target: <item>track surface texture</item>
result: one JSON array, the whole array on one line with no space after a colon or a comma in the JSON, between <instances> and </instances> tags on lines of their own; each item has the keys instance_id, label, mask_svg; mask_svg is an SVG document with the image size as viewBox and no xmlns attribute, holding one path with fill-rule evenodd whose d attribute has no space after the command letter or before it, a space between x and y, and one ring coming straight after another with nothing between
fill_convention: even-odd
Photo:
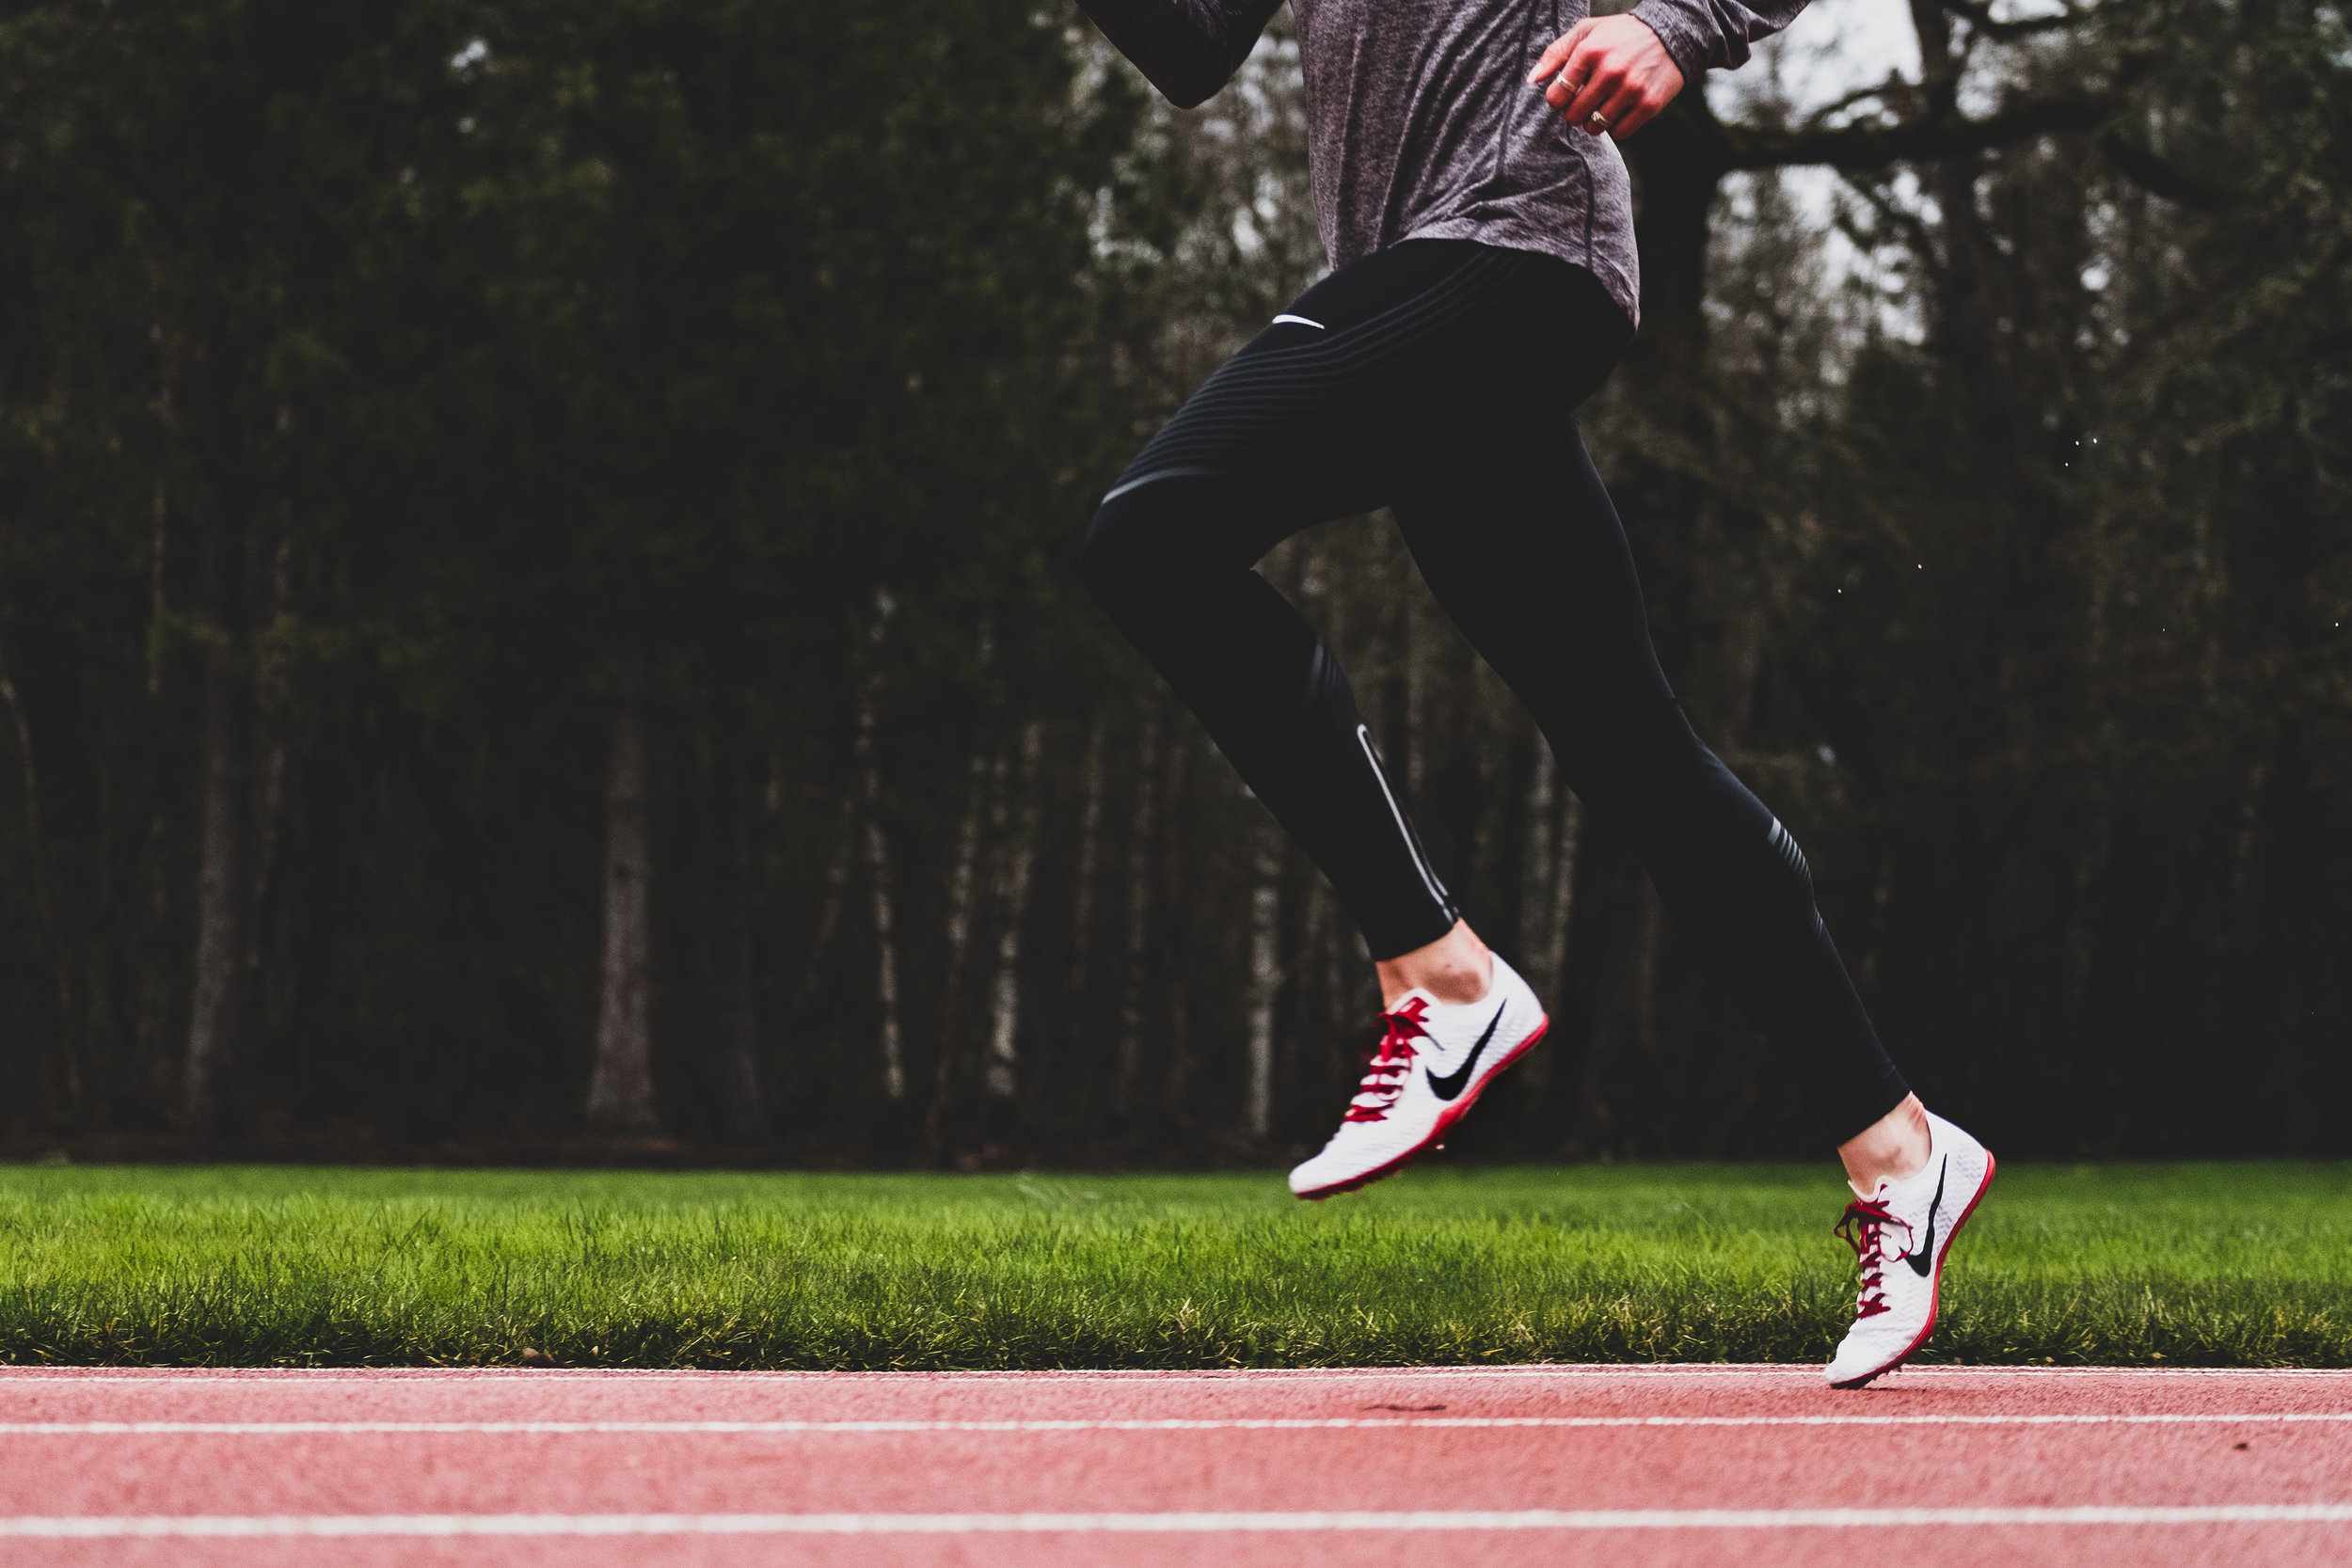
<instances>
[{"instance_id":1,"label":"track surface texture","mask_svg":"<svg viewBox=\"0 0 2352 1568\"><path fill-rule=\"evenodd\" d=\"M1111 1373L766 1373L525 1370L208 1371L0 1368L0 1564L1399 1564L1463 1552L1484 1568L1542 1563L1767 1565L1912 1559L2029 1564L2352 1563L2352 1372L1931 1369L1905 1370L1859 1394L1825 1389L1815 1368L1704 1366Z\"/></svg>"}]
</instances>

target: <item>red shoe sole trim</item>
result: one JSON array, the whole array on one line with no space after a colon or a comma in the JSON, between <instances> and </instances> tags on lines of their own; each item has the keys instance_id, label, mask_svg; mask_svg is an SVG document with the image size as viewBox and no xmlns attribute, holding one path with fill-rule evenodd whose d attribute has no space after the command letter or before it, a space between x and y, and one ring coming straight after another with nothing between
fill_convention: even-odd
<instances>
[{"instance_id":1,"label":"red shoe sole trim","mask_svg":"<svg viewBox=\"0 0 2352 1568\"><path fill-rule=\"evenodd\" d=\"M1961 1230L1989 1190L1997 1168L1997 1160L1988 1148L1986 1173L1977 1191L1956 1219L1937 1254L1929 1317L1920 1334L1898 1354L1877 1369L1854 1378L1836 1383L1832 1386L1840 1389L1858 1389L1878 1377L1892 1371L1909 1358L1931 1336L1939 1310L1941 1275L1944 1261Z\"/></svg>"},{"instance_id":2,"label":"red shoe sole trim","mask_svg":"<svg viewBox=\"0 0 2352 1568\"><path fill-rule=\"evenodd\" d=\"M1294 1195L1304 1200L1318 1200L1357 1189L1392 1174L1444 1139L1450 1130L1467 1115L1486 1086L1541 1040L1549 1026L1549 1016L1545 1015L1532 1033L1499 1059L1441 1115L1429 1134L1419 1144L1365 1173L1327 1186Z\"/></svg>"}]
</instances>

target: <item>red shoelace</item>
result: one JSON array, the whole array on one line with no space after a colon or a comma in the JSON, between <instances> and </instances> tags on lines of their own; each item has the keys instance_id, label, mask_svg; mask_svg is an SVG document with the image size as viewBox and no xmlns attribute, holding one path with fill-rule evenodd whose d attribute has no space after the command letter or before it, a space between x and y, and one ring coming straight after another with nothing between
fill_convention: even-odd
<instances>
[{"instance_id":1,"label":"red shoelace","mask_svg":"<svg viewBox=\"0 0 2352 1568\"><path fill-rule=\"evenodd\" d=\"M1861 1287L1857 1303L1857 1321L1890 1310L1884 1297L1881 1270L1889 1257L1899 1259L1907 1254L1913 1228L1908 1222L1891 1213L1883 1199L1858 1200L1849 1203L1835 1232L1854 1249L1861 1274ZM1889 1226L1901 1226L1906 1233L1906 1250L1889 1255L1884 1249L1884 1232Z\"/></svg>"},{"instance_id":2,"label":"red shoelace","mask_svg":"<svg viewBox=\"0 0 2352 1568\"><path fill-rule=\"evenodd\" d=\"M1423 998L1414 997L1394 1012L1382 1012L1375 1025L1381 1030L1377 1040L1367 1052L1368 1066L1357 1094L1343 1119L1353 1122L1383 1120L1404 1088L1415 1057L1415 1040L1427 1037L1422 1022L1427 1006Z\"/></svg>"}]
</instances>

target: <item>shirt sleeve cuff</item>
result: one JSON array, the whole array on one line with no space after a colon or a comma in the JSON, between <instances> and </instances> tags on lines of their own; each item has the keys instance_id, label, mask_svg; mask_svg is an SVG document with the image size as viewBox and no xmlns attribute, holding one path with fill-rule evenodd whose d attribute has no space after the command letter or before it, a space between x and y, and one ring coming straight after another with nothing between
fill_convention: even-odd
<instances>
[{"instance_id":1,"label":"shirt sleeve cuff","mask_svg":"<svg viewBox=\"0 0 2352 1568\"><path fill-rule=\"evenodd\" d=\"M1701 20L1703 12L1686 0L1642 0L1629 13L1646 24L1659 38L1684 76L1686 85L1693 84L1710 63L1709 32Z\"/></svg>"}]
</instances>

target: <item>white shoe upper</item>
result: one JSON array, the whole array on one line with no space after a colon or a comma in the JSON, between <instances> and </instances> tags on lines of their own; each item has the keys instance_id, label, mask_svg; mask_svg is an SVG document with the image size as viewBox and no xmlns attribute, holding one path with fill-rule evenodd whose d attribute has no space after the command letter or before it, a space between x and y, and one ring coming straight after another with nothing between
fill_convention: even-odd
<instances>
[{"instance_id":1,"label":"white shoe upper","mask_svg":"<svg viewBox=\"0 0 2352 1568\"><path fill-rule=\"evenodd\" d=\"M1931 1154L1923 1169L1899 1182L1882 1182L1873 1197L1850 1204L1838 1231L1855 1247L1861 1275L1855 1320L1826 1370L1827 1381L1838 1386L1858 1386L1900 1363L1925 1341L1935 1323L1942 1265L1954 1235L1993 1178L1994 1159L1973 1135L1930 1112Z\"/></svg>"},{"instance_id":2,"label":"white shoe upper","mask_svg":"<svg viewBox=\"0 0 2352 1568\"><path fill-rule=\"evenodd\" d=\"M1498 955L1486 996L1475 1004L1449 1005L1416 988L1382 1017L1385 1029L1339 1129L1322 1150L1291 1172L1290 1189L1300 1197L1327 1196L1385 1175L1437 1141L1469 1108L1487 1082L1542 1034L1548 1021L1531 987Z\"/></svg>"}]
</instances>

